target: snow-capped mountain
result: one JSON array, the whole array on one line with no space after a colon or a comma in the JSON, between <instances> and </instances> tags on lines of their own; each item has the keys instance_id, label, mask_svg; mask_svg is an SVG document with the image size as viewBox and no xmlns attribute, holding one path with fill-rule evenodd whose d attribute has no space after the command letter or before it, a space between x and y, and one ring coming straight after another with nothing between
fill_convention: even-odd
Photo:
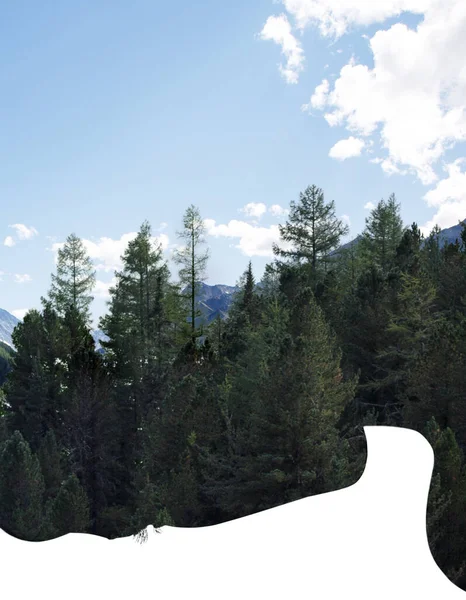
<instances>
[{"instance_id":1,"label":"snow-capped mountain","mask_svg":"<svg viewBox=\"0 0 466 600\"><path fill-rule=\"evenodd\" d=\"M0 309L0 340L13 347L12 338L12 334L15 327L20 321L19 319L4 309Z\"/></svg>"},{"instance_id":2,"label":"snow-capped mountain","mask_svg":"<svg viewBox=\"0 0 466 600\"><path fill-rule=\"evenodd\" d=\"M3 342L14 348L12 340L12 333L17 324L20 323L20 319L19 319L4 309L0 309L0 342ZM107 341L108 337L100 330L92 330L91 334L95 342L97 351L101 349L100 341Z\"/></svg>"}]
</instances>

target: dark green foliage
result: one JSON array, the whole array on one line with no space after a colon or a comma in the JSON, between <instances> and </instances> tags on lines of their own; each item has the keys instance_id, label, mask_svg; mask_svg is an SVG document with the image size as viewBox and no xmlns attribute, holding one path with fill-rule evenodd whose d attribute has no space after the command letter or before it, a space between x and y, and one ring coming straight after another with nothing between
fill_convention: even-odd
<instances>
[{"instance_id":1,"label":"dark green foliage","mask_svg":"<svg viewBox=\"0 0 466 600\"><path fill-rule=\"evenodd\" d=\"M5 343L0 342L0 387L5 383L7 376L10 371L12 367L12 363L14 355L13 349Z\"/></svg>"},{"instance_id":2,"label":"dark green foliage","mask_svg":"<svg viewBox=\"0 0 466 600\"><path fill-rule=\"evenodd\" d=\"M10 534L21 539L31 541L39 540L43 523L43 505L44 483L39 461L31 451L29 445L19 431L15 431L12 436L0 447L0 527Z\"/></svg>"},{"instance_id":3,"label":"dark green foliage","mask_svg":"<svg viewBox=\"0 0 466 600\"><path fill-rule=\"evenodd\" d=\"M46 434L41 441L38 451L38 456L45 483L45 491L44 500L46 501L56 495L64 478L64 470L62 464L63 460L53 430L48 430Z\"/></svg>"},{"instance_id":4,"label":"dark green foliage","mask_svg":"<svg viewBox=\"0 0 466 600\"><path fill-rule=\"evenodd\" d=\"M88 532L90 525L89 502L84 489L80 483L77 476L73 472L61 485L57 494L53 500L48 502L46 510L46 522L45 529L47 532L47 537L57 537L71 533L84 533Z\"/></svg>"},{"instance_id":5,"label":"dark green foliage","mask_svg":"<svg viewBox=\"0 0 466 600\"><path fill-rule=\"evenodd\" d=\"M13 368L4 387L10 407L6 413L11 431L19 429L34 451L37 450L41 439L49 429L53 429L59 438L63 433L61 413L63 396L62 385L65 369L66 346L62 333L62 325L57 315L48 304L42 313L34 310L27 313L22 323L17 324L12 338L16 348Z\"/></svg>"},{"instance_id":6,"label":"dark green foliage","mask_svg":"<svg viewBox=\"0 0 466 600\"><path fill-rule=\"evenodd\" d=\"M366 227L362 235L360 245L366 262L376 266L384 276L389 272L395 258L397 249L402 238L403 232L403 226L399 211L401 206L397 202L393 193L389 198L387 202L382 199L375 208L371 211L371 215L366 219Z\"/></svg>"}]
</instances>

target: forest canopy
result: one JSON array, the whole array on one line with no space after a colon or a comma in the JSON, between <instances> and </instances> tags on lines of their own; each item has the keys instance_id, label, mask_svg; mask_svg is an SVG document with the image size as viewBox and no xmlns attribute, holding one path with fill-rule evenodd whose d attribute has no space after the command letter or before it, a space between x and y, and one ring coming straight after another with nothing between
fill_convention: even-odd
<instances>
[{"instance_id":1,"label":"forest canopy","mask_svg":"<svg viewBox=\"0 0 466 600\"><path fill-rule=\"evenodd\" d=\"M153 244L150 224L146 220L125 249L105 313L99 325L108 338L103 353L96 351L89 324L95 272L80 238L72 233L60 251L48 298L42 298L42 309L29 311L13 332L14 350L0 343L0 528L25 540L46 540L71 532L87 532L110 538L141 533L149 524L187 527L213 525L308 496L338 489L355 483L365 467L366 451L363 425L378 424L408 427L423 432L435 450L435 464L429 499L427 528L434 559L450 579L466 590L466 476L464 454L466 443L466 226L456 243L441 244L438 227L425 239L415 223L405 227L394 194L374 207L357 242L341 248L341 238L349 232L320 188L312 184L293 203L259 287L250 264L246 265L227 319L201 324L195 306L196 289L205 277L210 252L204 248L204 223L197 207L187 208L179 235L185 244L176 257L179 281L173 284L161 247Z\"/></svg>"}]
</instances>

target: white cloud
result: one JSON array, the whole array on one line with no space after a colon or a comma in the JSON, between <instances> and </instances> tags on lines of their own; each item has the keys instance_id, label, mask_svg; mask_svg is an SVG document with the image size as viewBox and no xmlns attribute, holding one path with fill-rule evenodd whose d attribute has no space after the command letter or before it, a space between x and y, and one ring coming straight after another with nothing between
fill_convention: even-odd
<instances>
[{"instance_id":1,"label":"white cloud","mask_svg":"<svg viewBox=\"0 0 466 600\"><path fill-rule=\"evenodd\" d=\"M137 236L137 232L130 232L121 236L119 240L106 237L102 237L95 241L83 239L83 243L89 256L94 260L96 271L111 272L122 268L122 263L121 258L129 242L133 240Z\"/></svg>"},{"instance_id":2,"label":"white cloud","mask_svg":"<svg viewBox=\"0 0 466 600\"><path fill-rule=\"evenodd\" d=\"M115 286L117 281L114 276L110 282L105 282L100 280L96 280L95 286L92 292L93 298L109 299L110 297L109 288Z\"/></svg>"},{"instance_id":3,"label":"white cloud","mask_svg":"<svg viewBox=\"0 0 466 600\"><path fill-rule=\"evenodd\" d=\"M289 210L280 206L281 205L275 204L268 208L272 215L276 217L288 215L289 214Z\"/></svg>"},{"instance_id":4,"label":"white cloud","mask_svg":"<svg viewBox=\"0 0 466 600\"><path fill-rule=\"evenodd\" d=\"M112 272L122 268L122 263L121 258L129 242L137 236L137 232L131 232L122 235L119 239L114 239L106 237L102 237L95 241L85 239L81 240L89 256L94 262L97 271ZM160 234L151 238L154 246L160 244L163 250L167 250L169 243L169 236L161 232ZM64 246L64 242L52 244L52 250L56 255L56 260L58 250Z\"/></svg>"},{"instance_id":5,"label":"white cloud","mask_svg":"<svg viewBox=\"0 0 466 600\"><path fill-rule=\"evenodd\" d=\"M16 309L10 312L16 317L21 320L23 320L25 315L29 310L30 309Z\"/></svg>"},{"instance_id":6,"label":"white cloud","mask_svg":"<svg viewBox=\"0 0 466 600\"><path fill-rule=\"evenodd\" d=\"M435 188L428 191L423 197L429 206L438 208L437 212L430 221L420 228L424 235L428 235L436 223L442 228L447 228L457 224L459 220L466 219L466 171L461 171L461 165L466 161L463 157L449 164L445 165L444 169L447 173L447 177L438 182Z\"/></svg>"},{"instance_id":7,"label":"white cloud","mask_svg":"<svg viewBox=\"0 0 466 600\"><path fill-rule=\"evenodd\" d=\"M259 218L266 212L267 208L264 203L249 203L239 210L248 216L255 218Z\"/></svg>"},{"instance_id":8,"label":"white cloud","mask_svg":"<svg viewBox=\"0 0 466 600\"><path fill-rule=\"evenodd\" d=\"M352 26L366 26L384 21L389 18L397 16L406 11L421 14L426 7L434 4L434 0L379 0L375 2L369 2L365 0L282 0L288 13L295 19L297 28L302 29L311 25L316 25L323 36L338 38L348 31Z\"/></svg>"},{"instance_id":9,"label":"white cloud","mask_svg":"<svg viewBox=\"0 0 466 600\"><path fill-rule=\"evenodd\" d=\"M448 177L438 182L435 188L427 192L424 197L429 206L439 206L448 201L456 201L466 199L466 173L461 171L461 164L465 162L465 158L460 158L449 164L445 165L444 169L448 175Z\"/></svg>"},{"instance_id":10,"label":"white cloud","mask_svg":"<svg viewBox=\"0 0 466 600\"><path fill-rule=\"evenodd\" d=\"M242 221L232 220L227 224L216 224L215 220L211 219L205 219L204 222L207 230L207 234L216 237L237 238L239 241L235 247L241 250L243 254L249 257L258 256L269 257L273 257L272 247L273 243L279 243L282 248L287 245L279 240L280 238L278 225L272 225L268 227L262 227Z\"/></svg>"},{"instance_id":11,"label":"white cloud","mask_svg":"<svg viewBox=\"0 0 466 600\"><path fill-rule=\"evenodd\" d=\"M355 157L360 156L365 144L363 140L350 136L349 138L338 141L329 151L329 156L338 160L344 160L351 157Z\"/></svg>"},{"instance_id":12,"label":"white cloud","mask_svg":"<svg viewBox=\"0 0 466 600\"><path fill-rule=\"evenodd\" d=\"M409 12L422 16L423 20L413 30L400 22L384 29L380 27L368 40L374 67L364 64L357 64L354 57L342 68L338 77L329 90L325 105L323 91L316 103L324 104L326 111L325 118L330 126L343 126L351 133L360 137L376 136L384 154L379 163L386 173L415 173L423 184L430 185L437 181L436 165L447 150L466 140L466 67L463 60L466 50L466 3L460 0L379 0L372 2L364 0L283 0L286 11L299 30L312 25L317 27L322 35L337 38L352 29L382 23L387 19Z\"/></svg>"},{"instance_id":13,"label":"white cloud","mask_svg":"<svg viewBox=\"0 0 466 600\"><path fill-rule=\"evenodd\" d=\"M309 111L311 107L318 109L323 109L327 102L327 98L329 90L330 85L328 80L324 79L320 85L316 86L313 96L312 94L309 104L303 104L301 108L302 111Z\"/></svg>"},{"instance_id":14,"label":"white cloud","mask_svg":"<svg viewBox=\"0 0 466 600\"><path fill-rule=\"evenodd\" d=\"M8 247L11 247L15 245L15 242L12 236L7 236L4 241L4 245Z\"/></svg>"},{"instance_id":15,"label":"white cloud","mask_svg":"<svg viewBox=\"0 0 466 600\"><path fill-rule=\"evenodd\" d=\"M16 284L17 283L21 284L30 282L32 279L29 274L14 274L14 279Z\"/></svg>"},{"instance_id":16,"label":"white cloud","mask_svg":"<svg viewBox=\"0 0 466 600\"><path fill-rule=\"evenodd\" d=\"M292 33L290 24L285 14L277 16L272 16L268 18L260 34L260 38L264 40L271 40L281 46L282 52L286 58L286 66L279 65L280 72L287 82L293 84L298 82L299 74L304 68L304 53L300 43Z\"/></svg>"},{"instance_id":17,"label":"white cloud","mask_svg":"<svg viewBox=\"0 0 466 600\"><path fill-rule=\"evenodd\" d=\"M395 174L404 175L408 175L408 170L402 169L395 164L391 158L387 158L383 159L379 157L373 159L371 158L369 162L380 165L383 171L389 176Z\"/></svg>"},{"instance_id":18,"label":"white cloud","mask_svg":"<svg viewBox=\"0 0 466 600\"><path fill-rule=\"evenodd\" d=\"M19 240L27 240L38 234L37 230L33 227L29 227L23 224L13 224L8 227L12 228L16 230L16 234Z\"/></svg>"},{"instance_id":19,"label":"white cloud","mask_svg":"<svg viewBox=\"0 0 466 600\"><path fill-rule=\"evenodd\" d=\"M341 220L346 224L349 226L351 225L351 221L349 216L345 214L341 216Z\"/></svg>"},{"instance_id":20,"label":"white cloud","mask_svg":"<svg viewBox=\"0 0 466 600\"><path fill-rule=\"evenodd\" d=\"M364 209L369 210L373 210L375 207L374 203L373 203L370 201L364 205Z\"/></svg>"}]
</instances>

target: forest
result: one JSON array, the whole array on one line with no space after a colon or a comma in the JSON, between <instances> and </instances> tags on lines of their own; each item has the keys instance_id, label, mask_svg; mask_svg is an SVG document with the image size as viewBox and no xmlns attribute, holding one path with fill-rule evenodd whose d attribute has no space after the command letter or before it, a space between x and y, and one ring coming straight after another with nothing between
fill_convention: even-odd
<instances>
[{"instance_id":1,"label":"forest","mask_svg":"<svg viewBox=\"0 0 466 600\"><path fill-rule=\"evenodd\" d=\"M325 200L323 190L311 184L290 204L289 215L258 287L250 263L246 267L227 319L200 324L195 303L197 285L205 279L209 256L201 211L192 204L185 212L179 237L183 244L174 256L178 279L174 284L160 246L153 245L150 224L145 220L135 238L127 244L100 328L109 338L100 354L92 340L90 307L96 272L80 238L72 233L60 250L47 297L41 298L41 310L30 310L13 332L14 352L0 347L0 529L29 542L47 540L75 531L112 538L134 535L142 542L147 525L193 527L217 524L313 495L340 489L358 482L366 462L365 424L408 427L422 433L434 448L435 462L429 497L426 523L430 547L437 564L452 581L466 591L466 378L466 221L456 244L440 244L438 226L425 239L416 223L404 226L396 196L380 200L368 217L358 242L342 248L340 240L349 230L336 216L334 202Z\"/></svg>"}]
</instances>

